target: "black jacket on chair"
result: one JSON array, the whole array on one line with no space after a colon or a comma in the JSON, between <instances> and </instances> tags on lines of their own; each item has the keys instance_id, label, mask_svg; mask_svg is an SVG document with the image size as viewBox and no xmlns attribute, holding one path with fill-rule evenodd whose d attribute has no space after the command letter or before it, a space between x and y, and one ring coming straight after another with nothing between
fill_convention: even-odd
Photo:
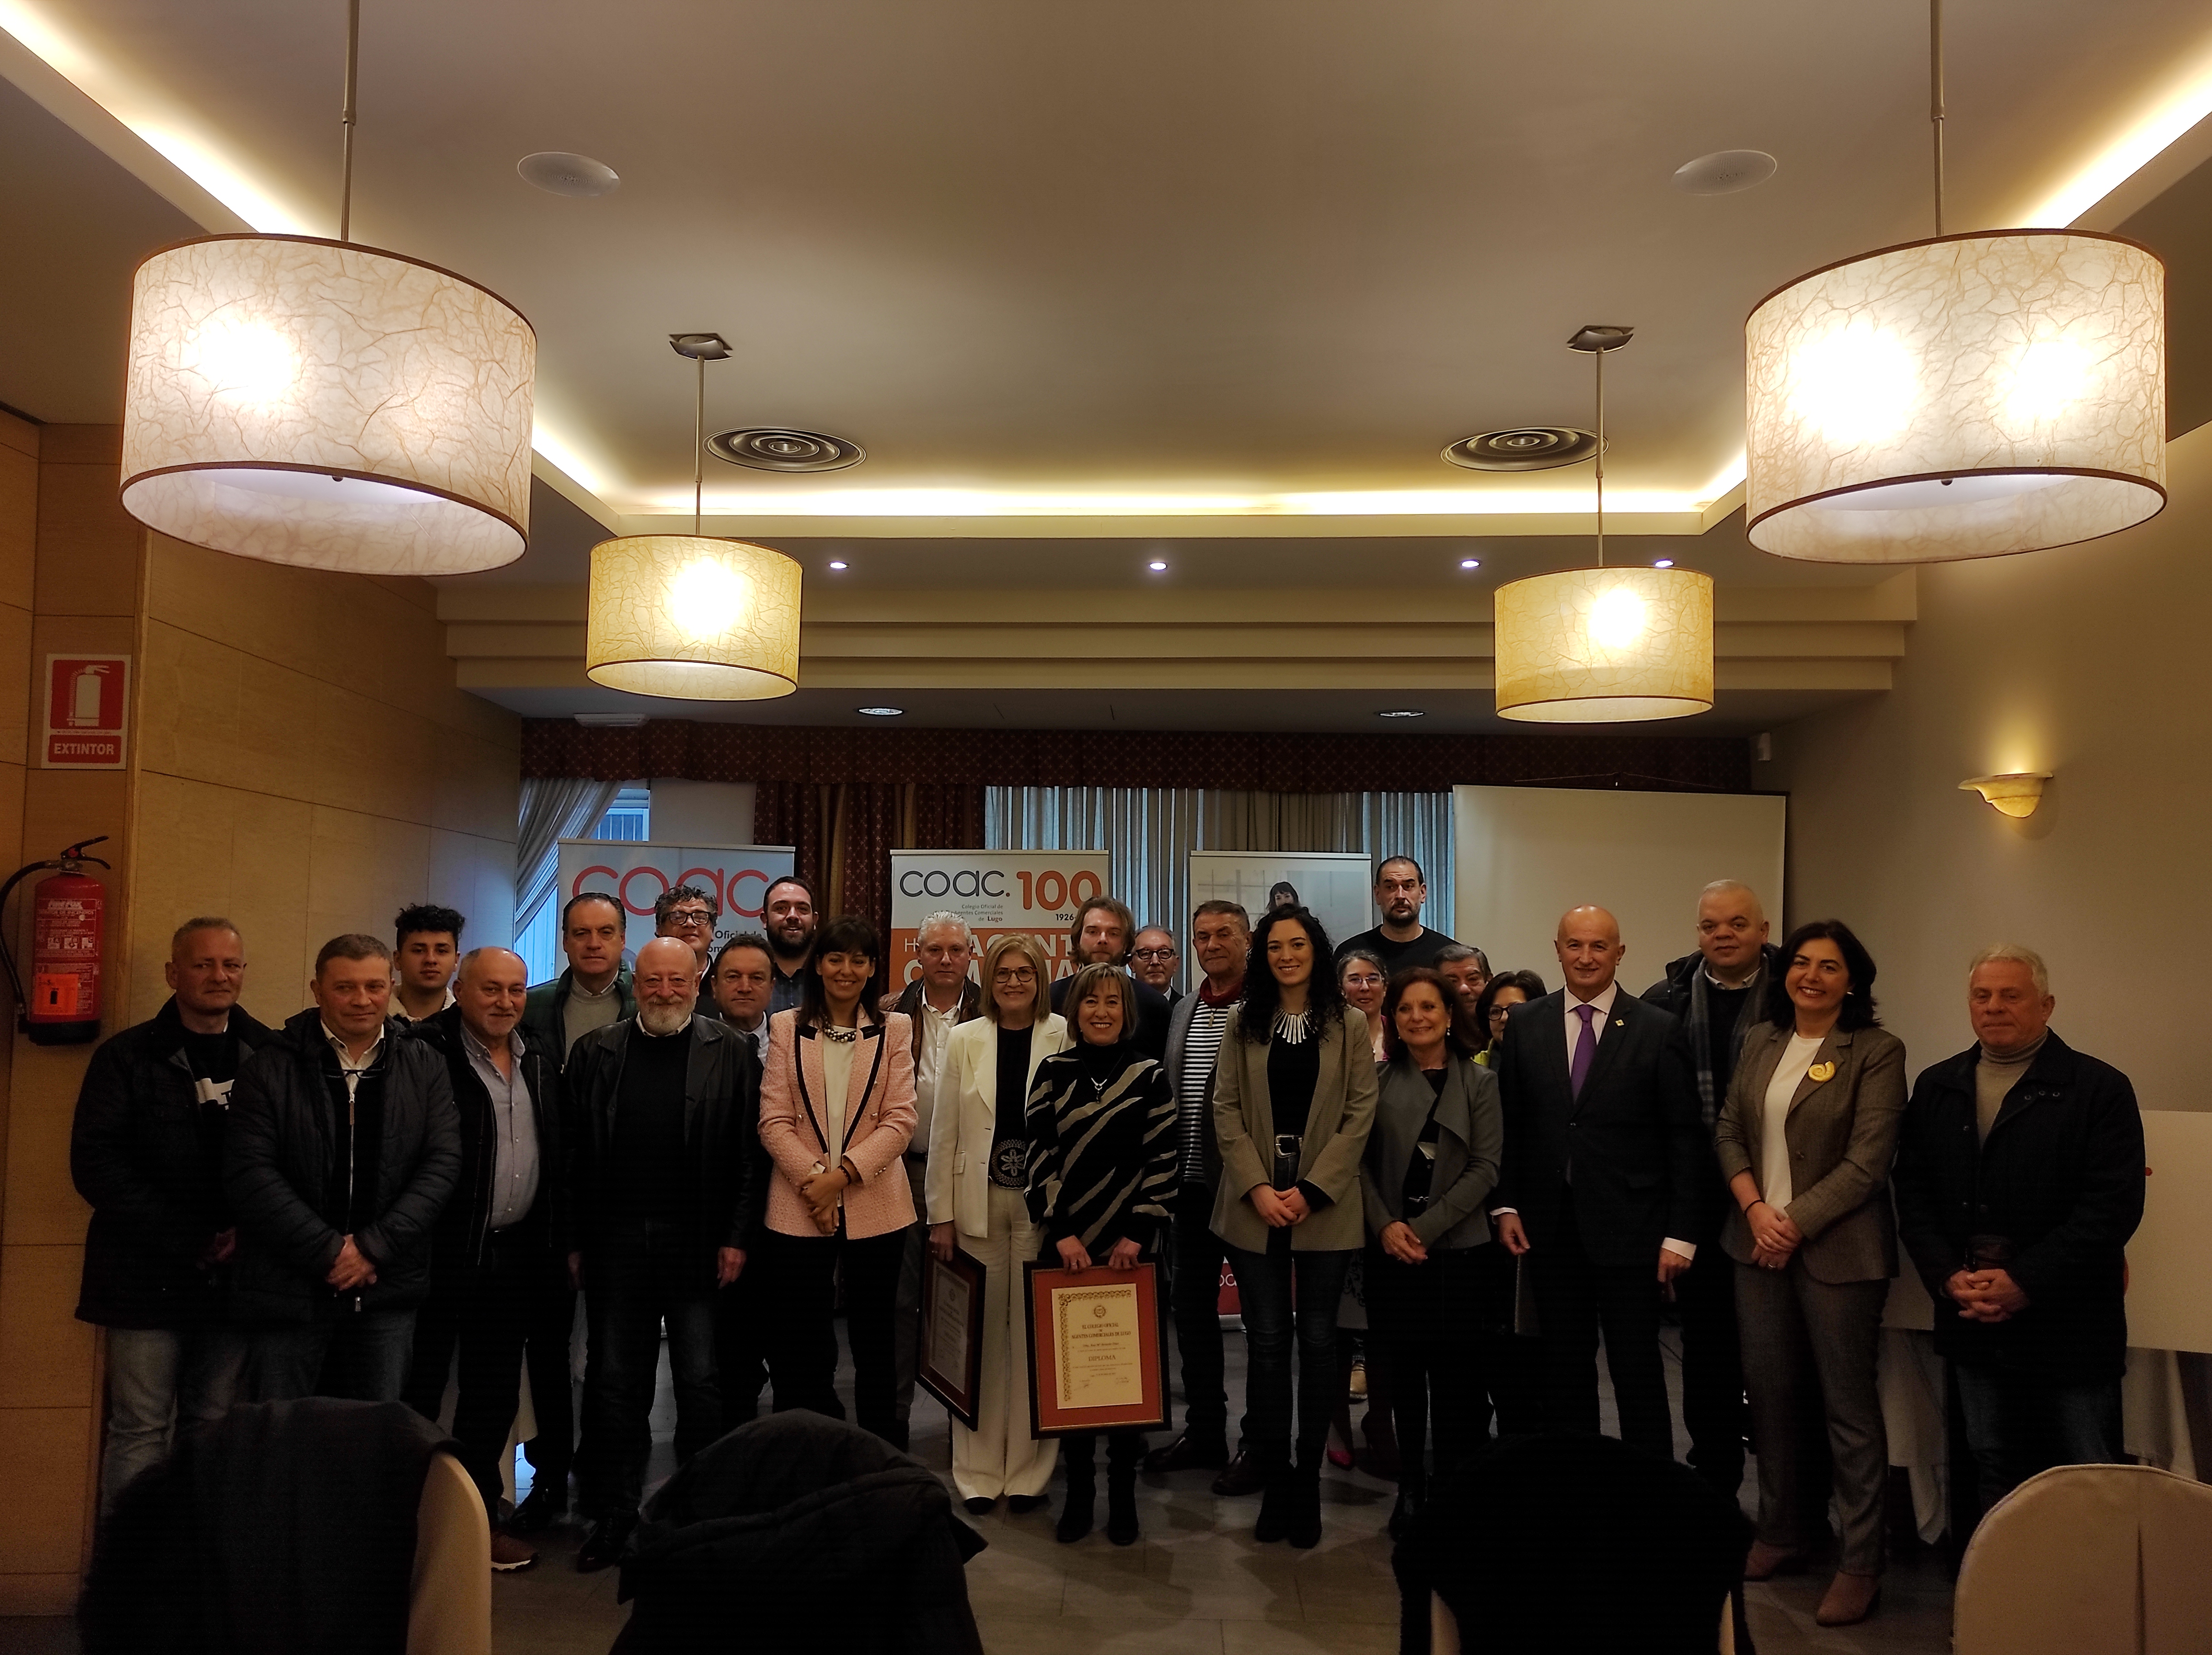
<instances>
[{"instance_id":1,"label":"black jacket on chair","mask_svg":"<svg viewBox=\"0 0 2212 1655\"><path fill-rule=\"evenodd\" d=\"M1579 1099L1571 1093L1565 1027L1567 997L1563 991L1511 1009L1494 1066L1500 1085L1507 1133L1501 1181L1490 1206L1516 1208L1534 1248L1559 1233L1570 1205L1586 1257L1601 1267L1653 1264L1664 1238L1693 1240L1714 1149L1702 1121L1687 1052L1676 1018L1622 990L1617 994Z\"/></svg>"},{"instance_id":2,"label":"black jacket on chair","mask_svg":"<svg viewBox=\"0 0 2212 1655\"><path fill-rule=\"evenodd\" d=\"M699 1258L708 1286L712 1286L711 1261L719 1247L751 1248L764 1224L769 1168L757 1135L761 1070L751 1039L711 1016L694 1015L686 1077L684 1130L685 1159L696 1179L686 1201L672 1203L671 1212L683 1211L693 1228L685 1245ZM572 1049L565 1074L574 1141L575 1246L587 1253L604 1242L617 1110L623 1063L636 1019L630 1017L580 1037Z\"/></svg>"},{"instance_id":3,"label":"black jacket on chair","mask_svg":"<svg viewBox=\"0 0 2212 1655\"><path fill-rule=\"evenodd\" d=\"M1978 1046L1930 1067L1920 1075L1905 1112L1893 1180L1900 1236L1934 1300L1936 1349L1953 1361L2083 1382L2119 1378L2126 1367L2125 1244L2142 1221L2145 1197L2144 1139L2136 1099L2124 1074L2071 1048L2053 1032L2007 1097L1984 1143L1977 1136L1975 1077ZM1965 1321L1942 1288L1951 1275L1967 1265L1972 1237L2002 1238L2009 1253L2004 1266L2031 1300L2021 1313L1998 1325Z\"/></svg>"},{"instance_id":4,"label":"black jacket on chair","mask_svg":"<svg viewBox=\"0 0 2212 1655\"><path fill-rule=\"evenodd\" d=\"M172 997L149 1021L123 1030L98 1046L84 1075L72 1125L70 1163L76 1188L93 1209L87 1234L77 1319L111 1327L158 1328L191 1326L220 1308L210 1276L197 1263L211 1237L231 1223L216 1163L203 1126L194 1076L185 1053L185 1031ZM234 1006L229 1015L241 1067L253 1051L274 1037L267 1028Z\"/></svg>"},{"instance_id":5,"label":"black jacket on chair","mask_svg":"<svg viewBox=\"0 0 2212 1655\"><path fill-rule=\"evenodd\" d=\"M334 1298L324 1278L341 1251L344 1234L324 1213L325 1190L349 1149L342 1140L327 1043L319 1011L313 1007L295 1015L241 1067L233 1094L224 1161L223 1188L236 1216L239 1236L229 1284L231 1313L243 1322L305 1322ZM462 1161L457 1115L446 1067L430 1046L387 1029L378 1059L383 1085L382 1120L374 1167L379 1211L355 1232L356 1245L375 1266L378 1280L349 1295L368 1310L411 1307L427 1294L432 1231L454 1191Z\"/></svg>"},{"instance_id":6,"label":"black jacket on chair","mask_svg":"<svg viewBox=\"0 0 2212 1655\"><path fill-rule=\"evenodd\" d=\"M468 1058L459 1008L455 1005L411 1026L407 1037L429 1046L444 1061L455 1100L462 1161L456 1190L435 1229L434 1250L441 1264L473 1260L480 1257L489 1219L495 1153L491 1142L495 1129L492 1098ZM536 1203L547 1218L549 1251L564 1255L574 1247L574 1221L566 1103L560 1065L534 1033L520 1021L514 1031L522 1042L521 1076L531 1099L540 1171Z\"/></svg>"}]
</instances>

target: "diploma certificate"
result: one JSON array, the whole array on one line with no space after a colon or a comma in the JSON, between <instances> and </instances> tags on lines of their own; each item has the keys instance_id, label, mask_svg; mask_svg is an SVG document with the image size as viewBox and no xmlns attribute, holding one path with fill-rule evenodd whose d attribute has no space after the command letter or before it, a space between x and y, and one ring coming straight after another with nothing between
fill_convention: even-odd
<instances>
[{"instance_id":1,"label":"diploma certificate","mask_svg":"<svg viewBox=\"0 0 2212 1655\"><path fill-rule=\"evenodd\" d=\"M1155 1427L1167 1423L1167 1384L1159 1281L1155 1265L1146 1261L1124 1271L1097 1265L1078 1272L1036 1262L1024 1266L1033 1434L1040 1436L1123 1426Z\"/></svg>"},{"instance_id":2,"label":"diploma certificate","mask_svg":"<svg viewBox=\"0 0 2212 1655\"><path fill-rule=\"evenodd\" d=\"M1137 1288L1132 1282L1054 1288L1050 1291L1056 1362L1057 1402L1062 1409L1116 1408L1139 1405L1145 1401Z\"/></svg>"}]
</instances>

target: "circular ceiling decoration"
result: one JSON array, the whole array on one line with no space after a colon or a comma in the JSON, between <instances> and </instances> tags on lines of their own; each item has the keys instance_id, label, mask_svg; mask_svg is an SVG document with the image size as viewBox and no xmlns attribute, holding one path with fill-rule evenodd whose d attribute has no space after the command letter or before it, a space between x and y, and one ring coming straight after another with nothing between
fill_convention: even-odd
<instances>
[{"instance_id":1,"label":"circular ceiling decoration","mask_svg":"<svg viewBox=\"0 0 2212 1655\"><path fill-rule=\"evenodd\" d=\"M782 427L749 427L720 432L707 439L706 450L725 462L751 469L788 473L808 473L836 470L857 465L867 457L860 444L823 433Z\"/></svg>"},{"instance_id":2,"label":"circular ceiling decoration","mask_svg":"<svg viewBox=\"0 0 2212 1655\"><path fill-rule=\"evenodd\" d=\"M525 155L517 164L516 172L526 182L547 192L568 197L587 198L605 195L618 187L621 179L612 168L588 156L568 152L546 151Z\"/></svg>"},{"instance_id":3,"label":"circular ceiling decoration","mask_svg":"<svg viewBox=\"0 0 2212 1655\"><path fill-rule=\"evenodd\" d=\"M1698 196L1721 196L1754 188L1773 176L1779 166L1773 155L1753 149L1719 151L1694 159L1678 168L1671 178L1675 188L1685 193Z\"/></svg>"},{"instance_id":4,"label":"circular ceiling decoration","mask_svg":"<svg viewBox=\"0 0 2212 1655\"><path fill-rule=\"evenodd\" d=\"M1589 458L1597 451L1597 439L1589 432L1570 427L1522 427L1486 432L1460 440L1442 451L1443 459L1468 470L1498 472L1534 471L1571 464Z\"/></svg>"}]
</instances>

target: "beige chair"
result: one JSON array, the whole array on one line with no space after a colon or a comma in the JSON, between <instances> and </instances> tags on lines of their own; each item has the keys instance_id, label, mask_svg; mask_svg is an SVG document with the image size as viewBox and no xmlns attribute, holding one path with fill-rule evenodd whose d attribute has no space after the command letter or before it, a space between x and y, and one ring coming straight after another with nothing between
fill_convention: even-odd
<instances>
[{"instance_id":1,"label":"beige chair","mask_svg":"<svg viewBox=\"0 0 2212 1655\"><path fill-rule=\"evenodd\" d=\"M491 1577L489 1526L483 1499L465 1470L451 1454L437 1453L429 1461L418 1510L418 1533L410 1589L406 1655L490 1655Z\"/></svg>"},{"instance_id":2,"label":"beige chair","mask_svg":"<svg viewBox=\"0 0 2212 1655\"><path fill-rule=\"evenodd\" d=\"M2153 1467L2097 1465L2056 1467L2021 1483L1984 1517L1963 1558L1954 1600L1954 1655L2198 1655L2212 1647L2212 1488Z\"/></svg>"}]
</instances>

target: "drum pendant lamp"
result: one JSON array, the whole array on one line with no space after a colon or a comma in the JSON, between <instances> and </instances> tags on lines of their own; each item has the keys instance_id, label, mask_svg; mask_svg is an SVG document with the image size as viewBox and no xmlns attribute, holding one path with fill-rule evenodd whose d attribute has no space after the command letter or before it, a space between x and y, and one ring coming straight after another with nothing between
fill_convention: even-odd
<instances>
[{"instance_id":1,"label":"drum pendant lamp","mask_svg":"<svg viewBox=\"0 0 2212 1655\"><path fill-rule=\"evenodd\" d=\"M2164 265L2148 249L2119 237L2060 229L1944 233L1942 0L1930 0L1936 236L1817 270L1778 290L1753 311L1747 323L1747 535L1757 547L1782 557L1834 563L1916 563L2009 555L2095 538L2147 520L2165 505Z\"/></svg>"},{"instance_id":2,"label":"drum pendant lamp","mask_svg":"<svg viewBox=\"0 0 2212 1655\"><path fill-rule=\"evenodd\" d=\"M350 197L358 58L359 0L349 0L338 237L218 234L179 244L150 256L135 274L124 424L121 504L146 527L191 543L270 562L376 575L447 575L499 567L521 555L527 538L536 340L529 322L496 294L450 270L350 241Z\"/></svg>"},{"instance_id":3,"label":"drum pendant lamp","mask_svg":"<svg viewBox=\"0 0 2212 1655\"><path fill-rule=\"evenodd\" d=\"M702 536L704 363L728 356L728 344L715 334L672 335L672 348L696 362L698 377L695 436L695 523L692 535L628 536L601 542L591 552L586 674L600 685L638 694L683 700L737 700L772 699L794 692L799 671L801 568L795 561L767 547Z\"/></svg>"},{"instance_id":4,"label":"drum pendant lamp","mask_svg":"<svg viewBox=\"0 0 2212 1655\"><path fill-rule=\"evenodd\" d=\"M1710 710L1713 699L1713 582L1706 573L1679 568L1605 567L1603 545L1604 361L1606 354L1629 343L1630 328L1589 326L1569 341L1570 348L1594 355L1596 375L1597 566L1534 576L1501 585L1493 597L1497 711L1504 718L1527 722L1591 723L1640 721L1687 716Z\"/></svg>"}]
</instances>

